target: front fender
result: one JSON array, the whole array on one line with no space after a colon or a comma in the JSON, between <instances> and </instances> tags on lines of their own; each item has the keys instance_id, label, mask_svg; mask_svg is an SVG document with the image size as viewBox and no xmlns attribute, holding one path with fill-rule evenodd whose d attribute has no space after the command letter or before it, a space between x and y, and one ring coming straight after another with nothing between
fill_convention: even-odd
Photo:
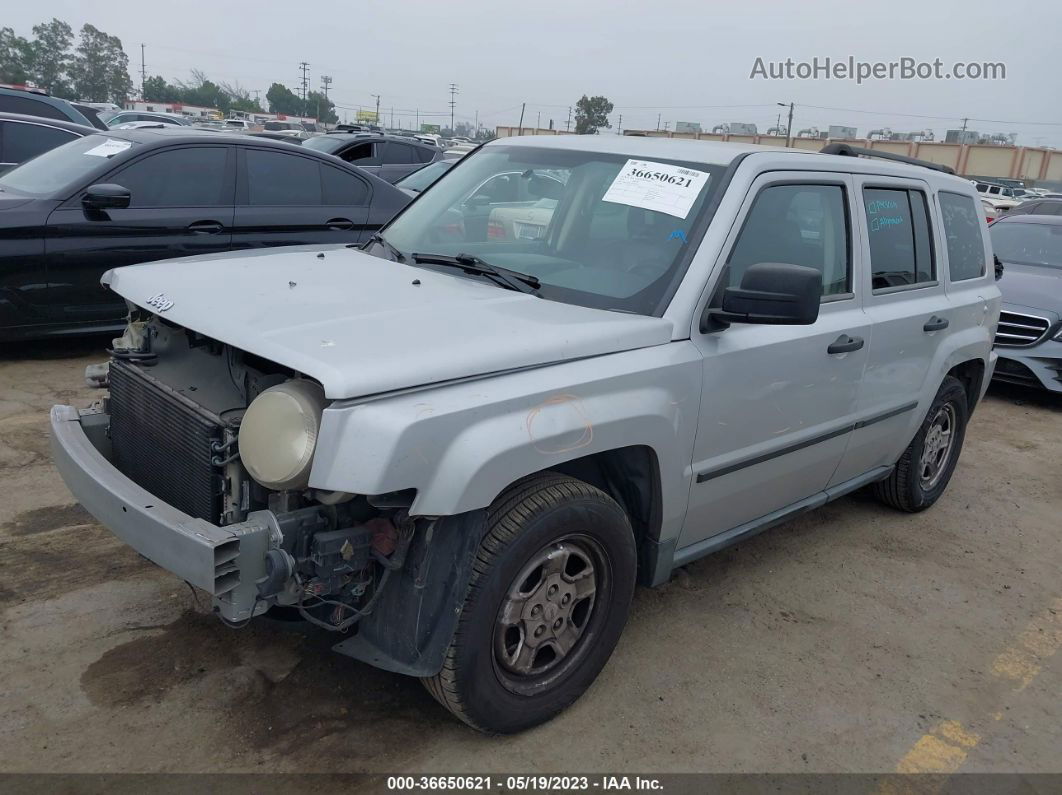
<instances>
[{"instance_id":1,"label":"front fender","mask_svg":"<svg viewBox=\"0 0 1062 795\"><path fill-rule=\"evenodd\" d=\"M447 517L487 507L506 486L525 476L586 455L641 444L654 450L660 464L662 539L678 531L685 514L702 379L700 355L687 340L658 346L432 387L375 399L338 403L325 410L309 484L316 488L362 494L379 494L416 488L411 515Z\"/></svg>"}]
</instances>

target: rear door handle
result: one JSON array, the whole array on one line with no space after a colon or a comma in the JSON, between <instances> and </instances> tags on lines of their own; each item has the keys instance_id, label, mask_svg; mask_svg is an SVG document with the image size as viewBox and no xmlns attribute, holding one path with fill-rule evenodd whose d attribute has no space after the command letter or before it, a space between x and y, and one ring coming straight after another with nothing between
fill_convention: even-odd
<instances>
[{"instance_id":1,"label":"rear door handle","mask_svg":"<svg viewBox=\"0 0 1062 795\"><path fill-rule=\"evenodd\" d=\"M326 222L326 228L334 230L351 230L354 226L353 222L348 219L342 218L334 218Z\"/></svg>"},{"instance_id":2,"label":"rear door handle","mask_svg":"<svg viewBox=\"0 0 1062 795\"><path fill-rule=\"evenodd\" d=\"M188 231L198 234L216 234L222 231L224 227L220 222L205 220L191 223L187 226Z\"/></svg>"},{"instance_id":3,"label":"rear door handle","mask_svg":"<svg viewBox=\"0 0 1062 795\"><path fill-rule=\"evenodd\" d=\"M861 349L864 345L864 340L859 337L851 337L846 334L841 334L827 349L828 354L839 354L851 352Z\"/></svg>"},{"instance_id":4,"label":"rear door handle","mask_svg":"<svg viewBox=\"0 0 1062 795\"><path fill-rule=\"evenodd\" d=\"M949 322L946 318L942 318L934 315L924 324L923 329L926 332L931 332L945 329L949 326Z\"/></svg>"}]
</instances>

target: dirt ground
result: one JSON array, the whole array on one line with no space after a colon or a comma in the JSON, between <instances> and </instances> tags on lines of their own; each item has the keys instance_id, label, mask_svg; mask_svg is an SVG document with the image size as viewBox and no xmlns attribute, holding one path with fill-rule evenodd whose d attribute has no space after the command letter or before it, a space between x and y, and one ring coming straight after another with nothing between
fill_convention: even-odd
<instances>
[{"instance_id":1,"label":"dirt ground","mask_svg":"<svg viewBox=\"0 0 1062 795\"><path fill-rule=\"evenodd\" d=\"M1062 566L1062 399L995 387L973 417L959 467L943 500L926 513L903 516L856 494L684 569L663 589L639 589L625 634L600 679L572 709L544 727L510 738L483 737L450 718L414 680L382 672L329 651L331 638L258 621L237 632L221 625L186 586L123 546L78 507L49 462L46 412L54 402L85 405L97 395L81 382L84 364L104 359L99 340L32 345L20 354L0 354L0 771L511 772L718 772L1062 771Z\"/></svg>"}]
</instances>

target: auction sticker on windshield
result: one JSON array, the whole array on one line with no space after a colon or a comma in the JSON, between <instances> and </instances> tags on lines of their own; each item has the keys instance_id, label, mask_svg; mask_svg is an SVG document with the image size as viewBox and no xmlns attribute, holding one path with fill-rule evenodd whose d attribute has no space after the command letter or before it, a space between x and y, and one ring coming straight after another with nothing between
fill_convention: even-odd
<instances>
[{"instance_id":1,"label":"auction sticker on windshield","mask_svg":"<svg viewBox=\"0 0 1062 795\"><path fill-rule=\"evenodd\" d=\"M687 217L702 189L707 185L710 178L709 173L663 163L629 159L622 168L602 198L606 202L617 203L664 213L683 219Z\"/></svg>"},{"instance_id":2,"label":"auction sticker on windshield","mask_svg":"<svg viewBox=\"0 0 1062 795\"><path fill-rule=\"evenodd\" d=\"M131 142L127 141L112 139L107 139L106 141L84 152L85 155L104 157L110 157L126 150L132 146Z\"/></svg>"}]
</instances>

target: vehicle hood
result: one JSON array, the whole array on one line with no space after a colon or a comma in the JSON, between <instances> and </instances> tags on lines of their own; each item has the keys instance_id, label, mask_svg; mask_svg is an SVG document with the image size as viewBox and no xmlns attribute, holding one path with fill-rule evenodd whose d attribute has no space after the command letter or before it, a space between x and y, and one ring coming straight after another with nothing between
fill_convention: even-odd
<instances>
[{"instance_id":1,"label":"vehicle hood","mask_svg":"<svg viewBox=\"0 0 1062 795\"><path fill-rule=\"evenodd\" d=\"M663 344L670 341L673 327L669 320L569 305L495 287L492 282L392 262L341 246L303 247L246 253L205 255L108 270L101 281L127 300L168 320L319 380L331 399L352 398L422 385Z\"/></svg>"},{"instance_id":2,"label":"vehicle hood","mask_svg":"<svg viewBox=\"0 0 1062 795\"><path fill-rule=\"evenodd\" d=\"M20 196L21 195L0 192L0 211L12 209L22 206L34 200L32 197Z\"/></svg>"},{"instance_id":3,"label":"vehicle hood","mask_svg":"<svg viewBox=\"0 0 1062 795\"><path fill-rule=\"evenodd\" d=\"M1001 291L1004 303L1049 313L1056 317L1062 314L1062 270L1045 266L1041 267L1004 262L1004 273L997 283Z\"/></svg>"}]
</instances>

